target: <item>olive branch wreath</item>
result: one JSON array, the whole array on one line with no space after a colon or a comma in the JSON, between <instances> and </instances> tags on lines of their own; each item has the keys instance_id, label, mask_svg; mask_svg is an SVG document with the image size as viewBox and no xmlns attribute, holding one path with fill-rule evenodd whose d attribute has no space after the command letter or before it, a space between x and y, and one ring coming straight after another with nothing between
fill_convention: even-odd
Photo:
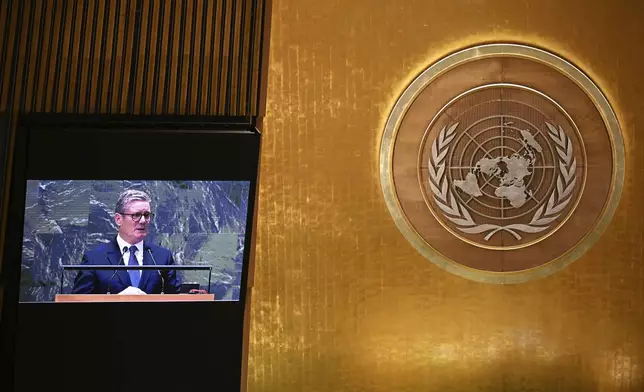
<instances>
[{"instance_id":1,"label":"olive branch wreath","mask_svg":"<svg viewBox=\"0 0 644 392\"><path fill-rule=\"evenodd\" d=\"M573 155L572 142L559 125L558 129L553 125L546 122L549 137L555 142L559 161L557 187L550 196L548 202L539 207L528 224L512 224L503 226L491 224L477 224L472 217L466 207L459 202L454 195L446 175L446 169L445 160L450 149L450 144L456 136L455 132L459 123L443 127L438 136L432 144L429 162L429 186L435 201L445 217L455 224L458 230L470 234L488 233L483 240L488 241L496 232L505 231L514 236L518 240L522 240L518 232L531 233L537 233L549 229L549 224L559 217L562 210L569 204L576 180L576 159Z\"/></svg>"}]
</instances>

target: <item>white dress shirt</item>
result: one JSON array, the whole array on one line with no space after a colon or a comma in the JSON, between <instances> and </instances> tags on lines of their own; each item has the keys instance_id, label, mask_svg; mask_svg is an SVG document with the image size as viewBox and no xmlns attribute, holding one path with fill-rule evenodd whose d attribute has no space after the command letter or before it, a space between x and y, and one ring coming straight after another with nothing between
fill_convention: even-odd
<instances>
[{"instance_id":1,"label":"white dress shirt","mask_svg":"<svg viewBox=\"0 0 644 392\"><path fill-rule=\"evenodd\" d=\"M135 254L136 259L139 265L143 265L143 240L135 244L130 244L120 237L120 235L117 235L117 242L121 253L126 246L129 249L123 254L122 258L124 265L128 265L130 257L130 253L129 248L133 245L137 247L137 251ZM142 272L140 269L139 272L142 276Z\"/></svg>"}]
</instances>

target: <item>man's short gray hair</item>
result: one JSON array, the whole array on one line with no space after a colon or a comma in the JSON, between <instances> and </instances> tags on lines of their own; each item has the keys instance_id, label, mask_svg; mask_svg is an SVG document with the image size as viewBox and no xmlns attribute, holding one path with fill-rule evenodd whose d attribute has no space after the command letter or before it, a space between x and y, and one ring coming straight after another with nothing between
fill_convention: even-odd
<instances>
[{"instance_id":1,"label":"man's short gray hair","mask_svg":"<svg viewBox=\"0 0 644 392\"><path fill-rule=\"evenodd\" d=\"M125 206L130 203L136 201L145 201L149 203L152 201L148 194L142 191L138 190L126 190L120 194L115 207L115 213L124 213Z\"/></svg>"}]
</instances>

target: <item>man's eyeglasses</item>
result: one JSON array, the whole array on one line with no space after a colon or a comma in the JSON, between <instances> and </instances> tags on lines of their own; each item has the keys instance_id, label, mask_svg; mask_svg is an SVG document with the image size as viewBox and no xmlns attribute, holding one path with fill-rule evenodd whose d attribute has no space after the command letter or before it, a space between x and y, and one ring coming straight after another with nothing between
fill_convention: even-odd
<instances>
[{"instance_id":1,"label":"man's eyeglasses","mask_svg":"<svg viewBox=\"0 0 644 392\"><path fill-rule=\"evenodd\" d=\"M130 214L124 213L120 213L121 215L130 216L132 220L136 222L140 221L142 217L145 217L146 221L150 221L154 216L154 214L150 212L144 212L142 213L136 213Z\"/></svg>"}]
</instances>

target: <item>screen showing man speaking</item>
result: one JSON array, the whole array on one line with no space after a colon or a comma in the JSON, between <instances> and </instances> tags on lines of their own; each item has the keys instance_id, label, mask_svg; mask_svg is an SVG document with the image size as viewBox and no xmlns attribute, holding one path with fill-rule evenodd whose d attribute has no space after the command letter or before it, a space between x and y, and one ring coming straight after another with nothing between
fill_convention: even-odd
<instances>
[{"instance_id":1,"label":"screen showing man speaking","mask_svg":"<svg viewBox=\"0 0 644 392\"><path fill-rule=\"evenodd\" d=\"M28 180L26 191L20 289L20 302L53 302L58 294L103 294L126 295L212 293L216 301L238 301L243 267L250 181L164 181ZM104 267L112 265L132 266L132 269L111 270ZM84 267L76 269L62 266Z\"/></svg>"}]
</instances>

